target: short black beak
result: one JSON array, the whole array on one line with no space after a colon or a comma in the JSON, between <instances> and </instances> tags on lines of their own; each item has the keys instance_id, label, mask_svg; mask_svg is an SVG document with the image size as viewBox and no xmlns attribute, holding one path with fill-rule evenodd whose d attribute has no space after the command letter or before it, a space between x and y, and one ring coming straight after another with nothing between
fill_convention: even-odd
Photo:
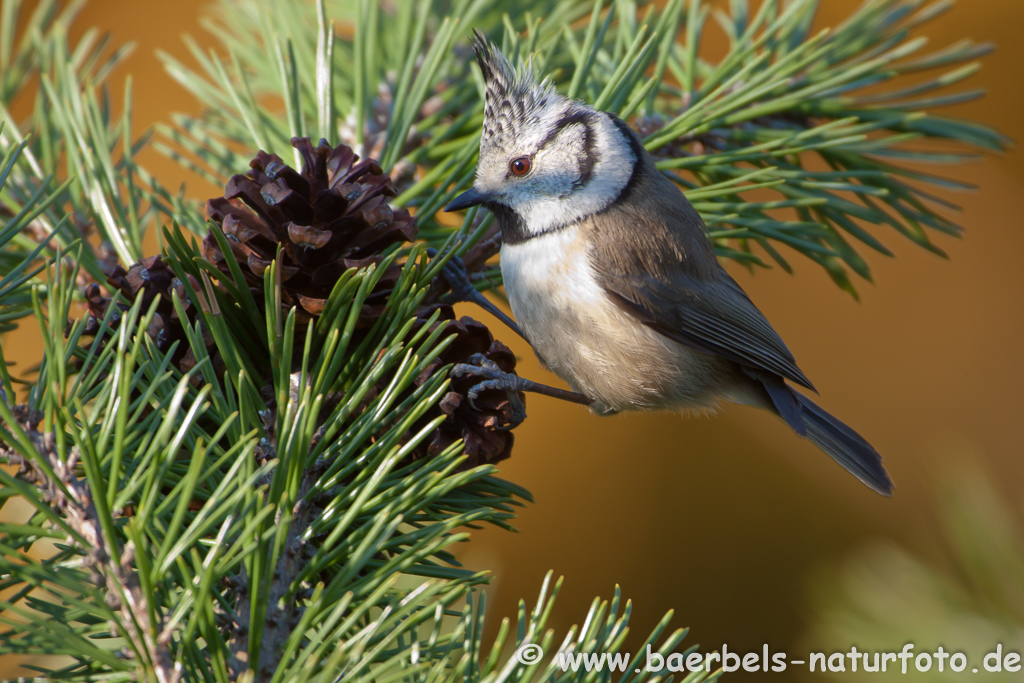
<instances>
[{"instance_id":1,"label":"short black beak","mask_svg":"<svg viewBox=\"0 0 1024 683\"><path fill-rule=\"evenodd\" d=\"M449 212L461 210L480 205L488 201L489 197L488 193L479 191L474 187L462 193L449 203L444 209L445 212Z\"/></svg>"}]
</instances>

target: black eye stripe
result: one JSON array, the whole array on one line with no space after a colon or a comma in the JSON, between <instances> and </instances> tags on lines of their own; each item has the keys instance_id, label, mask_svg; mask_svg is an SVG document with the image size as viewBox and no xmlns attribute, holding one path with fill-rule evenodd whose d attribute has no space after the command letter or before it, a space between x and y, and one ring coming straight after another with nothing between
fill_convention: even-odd
<instances>
[{"instance_id":1,"label":"black eye stripe","mask_svg":"<svg viewBox=\"0 0 1024 683\"><path fill-rule=\"evenodd\" d=\"M545 146L555 139L562 130L569 125L578 124L583 124L589 133L589 112L576 111L565 115L555 123L550 133L542 140L538 146L538 151L542 150Z\"/></svg>"},{"instance_id":2,"label":"black eye stripe","mask_svg":"<svg viewBox=\"0 0 1024 683\"><path fill-rule=\"evenodd\" d=\"M565 115L556 122L551 133L541 142L539 149L542 149L555 138L565 127L580 123L584 128L583 136L584 154L580 160L579 177L573 184L574 190L583 187L592 179L594 167L599 159L595 149L595 138L591 126L591 112L575 111Z\"/></svg>"},{"instance_id":3,"label":"black eye stripe","mask_svg":"<svg viewBox=\"0 0 1024 683\"><path fill-rule=\"evenodd\" d=\"M575 184L576 188L584 187L592 177L594 167L598 160L598 156L594 148L595 142L593 133L589 125L587 125L584 134L584 154L580 162L580 175Z\"/></svg>"},{"instance_id":4,"label":"black eye stripe","mask_svg":"<svg viewBox=\"0 0 1024 683\"><path fill-rule=\"evenodd\" d=\"M575 111L566 114L556 121L551 131L538 145L537 152L541 151L563 131L566 127L578 124L583 126L583 154L579 159L579 177L573 182L573 190L584 186L592 179L594 168L599 158L595 148L595 136L591 126L593 113L584 111ZM526 159L531 165L534 155L519 157L510 161L506 174L506 178L522 178L529 174L532 168L521 174L516 174L511 166L520 159Z\"/></svg>"}]
</instances>

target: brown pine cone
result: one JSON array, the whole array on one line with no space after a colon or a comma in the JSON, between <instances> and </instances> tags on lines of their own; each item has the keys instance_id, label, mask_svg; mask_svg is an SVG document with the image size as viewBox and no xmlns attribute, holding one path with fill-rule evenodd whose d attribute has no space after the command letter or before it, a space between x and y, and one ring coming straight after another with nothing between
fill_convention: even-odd
<instances>
[{"instance_id":1,"label":"brown pine cone","mask_svg":"<svg viewBox=\"0 0 1024 683\"><path fill-rule=\"evenodd\" d=\"M288 166L278 156L260 151L246 175L236 175L229 181L223 197L211 199L206 206L209 218L220 225L249 285L262 291L263 272L283 246L281 269L283 303L287 308L297 304L300 324L321 313L334 284L347 269L381 262L381 252L394 244L415 240L416 221L405 209L393 210L385 201L396 193L388 176L373 159L361 161L348 145L331 146L323 139L315 149L308 138L292 138L292 145L302 154L303 166L301 173ZM364 311L372 323L374 304L382 305L399 272L397 266L386 272ZM227 274L228 270L215 236L209 234L203 242L204 256Z\"/></svg>"},{"instance_id":2,"label":"brown pine cone","mask_svg":"<svg viewBox=\"0 0 1024 683\"><path fill-rule=\"evenodd\" d=\"M172 359L184 373L195 366L197 361L189 344L173 304L171 292L175 291L182 302L186 314L192 319L188 324L193 324L198 315L185 287L161 256L153 256L136 263L128 270L116 265L106 280L111 292L119 290L123 297L111 320L111 328L116 329L123 312L128 310L138 298L142 298L142 314L146 313L156 297L160 296L155 313L146 331L161 351L167 351L175 341L179 342ZM104 295L99 285L93 282L85 288L85 297L89 314L83 334L91 337L99 332L100 323L114 299ZM201 327L204 344L212 357L216 372L223 372L224 367L214 347L214 341L209 332ZM201 291L199 283L191 277L191 285L197 291Z\"/></svg>"},{"instance_id":3,"label":"brown pine cone","mask_svg":"<svg viewBox=\"0 0 1024 683\"><path fill-rule=\"evenodd\" d=\"M430 457L439 454L458 439L464 439L467 457L466 467L498 462L509 457L515 440L512 432L502 428L512 421L512 406L505 392L496 390L483 391L475 401L475 408L470 404L467 394L480 380L474 377L452 378L447 392L437 406L428 411L410 430L410 434L416 433L432 420L443 414L447 418L414 449L414 457ZM505 372L515 373L516 359L510 349L495 339L486 325L466 316L456 319L453 309L448 304L438 304L420 309L416 327L422 326L436 309L441 311L437 325L447 324L446 334L454 333L456 337L431 365L415 380L410 392L427 381L438 368L451 364L464 363L475 354L481 354L493 361ZM389 382L383 379L378 388L382 391ZM525 396L520 392L519 399L525 401Z\"/></svg>"},{"instance_id":4,"label":"brown pine cone","mask_svg":"<svg viewBox=\"0 0 1024 683\"><path fill-rule=\"evenodd\" d=\"M235 175L227 185L224 197L208 201L207 216L222 227L250 287L262 292L264 270L283 244L282 291L285 307L298 306L300 323L320 314L338 277L348 268L380 263L380 252L394 244L415 240L415 220L404 210L393 211L385 199L396 194L388 177L374 160L359 161L352 149L344 145L331 148L323 139L315 149L307 138L293 138L292 143L304 159L301 173L291 168L275 155L259 152L246 175ZM463 437L470 465L498 461L508 457L514 440L511 432L498 429L510 421L512 411L507 396L499 391L484 392L472 408L465 393L480 380L470 377L455 380L440 405L421 420L420 427L443 412L447 420L415 450L416 457L433 456ZM450 321L449 330L459 336L417 381L417 387L442 365L466 362L472 354L484 353L506 371L514 373L515 359L507 347L495 341L485 325L466 317L456 321L451 307L436 303L449 289L443 278L432 287L423 306L417 311L418 325L424 324L439 306L442 310L441 321ZM363 306L358 327L369 327L381 314L402 266L392 265ZM227 274L227 267L215 238L210 234L204 241L204 256ZM484 240L467 263L479 268L496 250L496 240Z\"/></svg>"},{"instance_id":5,"label":"brown pine cone","mask_svg":"<svg viewBox=\"0 0 1024 683\"><path fill-rule=\"evenodd\" d=\"M307 137L291 140L304 162L300 173L274 155L259 151L248 173L231 178L222 197L208 200L208 218L220 225L256 301L263 300L263 272L281 249L282 300L285 308L297 308L299 322L306 322L320 314L339 277L350 268L380 263L384 249L416 239L416 221L406 210L392 210L386 199L396 194L388 176L373 159L360 162L350 147L332 147L322 140L315 149ZM510 432L501 428L512 422L513 409L504 391L484 391L471 406L467 394L480 380L476 377L454 378L447 393L411 430L410 436L442 414L446 420L415 449L413 458L437 455L459 439L464 439L468 466L496 462L509 457L514 439ZM141 296L146 307L158 293L162 297L148 332L162 350L180 340L174 361L183 372L196 364L170 296L173 289L186 305L187 324L193 325L199 314L167 263L157 255L125 269L116 266L108 281L111 288L121 291L129 304ZM442 366L467 362L475 354L482 354L506 372L515 373L515 358L507 347L495 340L486 326L466 316L456 320L451 306L438 302L450 289L442 278L429 289L426 299L416 313L419 328L440 308L440 319L432 325L448 324L446 332L457 337L415 382L418 387ZM361 310L357 329L367 329L379 318L403 267L396 263L385 272ZM94 335L111 302L94 283L85 290L91 317L86 332ZM497 250L497 235L491 235L467 255L466 263L475 271ZM229 278L230 273L216 238L211 233L203 241L203 256ZM224 371L210 335L203 334L218 376ZM379 389L383 390L391 378L383 378ZM191 284L200 292L198 281Z\"/></svg>"}]
</instances>

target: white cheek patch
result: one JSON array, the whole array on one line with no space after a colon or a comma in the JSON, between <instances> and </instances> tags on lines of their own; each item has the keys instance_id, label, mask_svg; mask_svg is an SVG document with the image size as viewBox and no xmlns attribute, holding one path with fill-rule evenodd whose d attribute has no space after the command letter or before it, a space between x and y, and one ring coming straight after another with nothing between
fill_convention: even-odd
<instances>
[{"instance_id":1,"label":"white cheek patch","mask_svg":"<svg viewBox=\"0 0 1024 683\"><path fill-rule=\"evenodd\" d=\"M585 154L583 137L581 133L574 136L566 134L551 142L534 156L532 176L509 182L512 186L507 193L511 205L518 207L527 205L539 197L565 199L576 189L580 171L580 160Z\"/></svg>"},{"instance_id":2,"label":"white cheek patch","mask_svg":"<svg viewBox=\"0 0 1024 683\"><path fill-rule=\"evenodd\" d=\"M580 122L567 127L535 156L535 167L539 175L538 180L548 187L541 187L537 195L565 198L576 188L581 172L580 163L587 153L586 146L587 127Z\"/></svg>"},{"instance_id":3,"label":"white cheek patch","mask_svg":"<svg viewBox=\"0 0 1024 683\"><path fill-rule=\"evenodd\" d=\"M596 111L590 118L590 129L594 139L591 146L592 153L596 158L590 178L583 187L573 190L570 180L569 186L547 187L543 184L509 193L509 204L522 218L529 234L539 234L570 225L605 208L618 197L632 175L637 159L624 135L606 114ZM565 175L573 174L572 181L579 177L578 160L583 157L583 136L573 136L573 143L580 146L577 152L571 145L556 145L538 155L535 161L537 170L548 166L563 170Z\"/></svg>"}]
</instances>

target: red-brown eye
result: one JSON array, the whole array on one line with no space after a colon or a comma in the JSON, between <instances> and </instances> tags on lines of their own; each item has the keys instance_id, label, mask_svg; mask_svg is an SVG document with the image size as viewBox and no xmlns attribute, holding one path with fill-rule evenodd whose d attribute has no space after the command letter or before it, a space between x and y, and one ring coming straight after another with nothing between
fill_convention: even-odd
<instances>
[{"instance_id":1,"label":"red-brown eye","mask_svg":"<svg viewBox=\"0 0 1024 683\"><path fill-rule=\"evenodd\" d=\"M513 160L510 164L510 170L513 175L518 176L525 176L531 169L532 164L529 158L525 157L521 157Z\"/></svg>"}]
</instances>

